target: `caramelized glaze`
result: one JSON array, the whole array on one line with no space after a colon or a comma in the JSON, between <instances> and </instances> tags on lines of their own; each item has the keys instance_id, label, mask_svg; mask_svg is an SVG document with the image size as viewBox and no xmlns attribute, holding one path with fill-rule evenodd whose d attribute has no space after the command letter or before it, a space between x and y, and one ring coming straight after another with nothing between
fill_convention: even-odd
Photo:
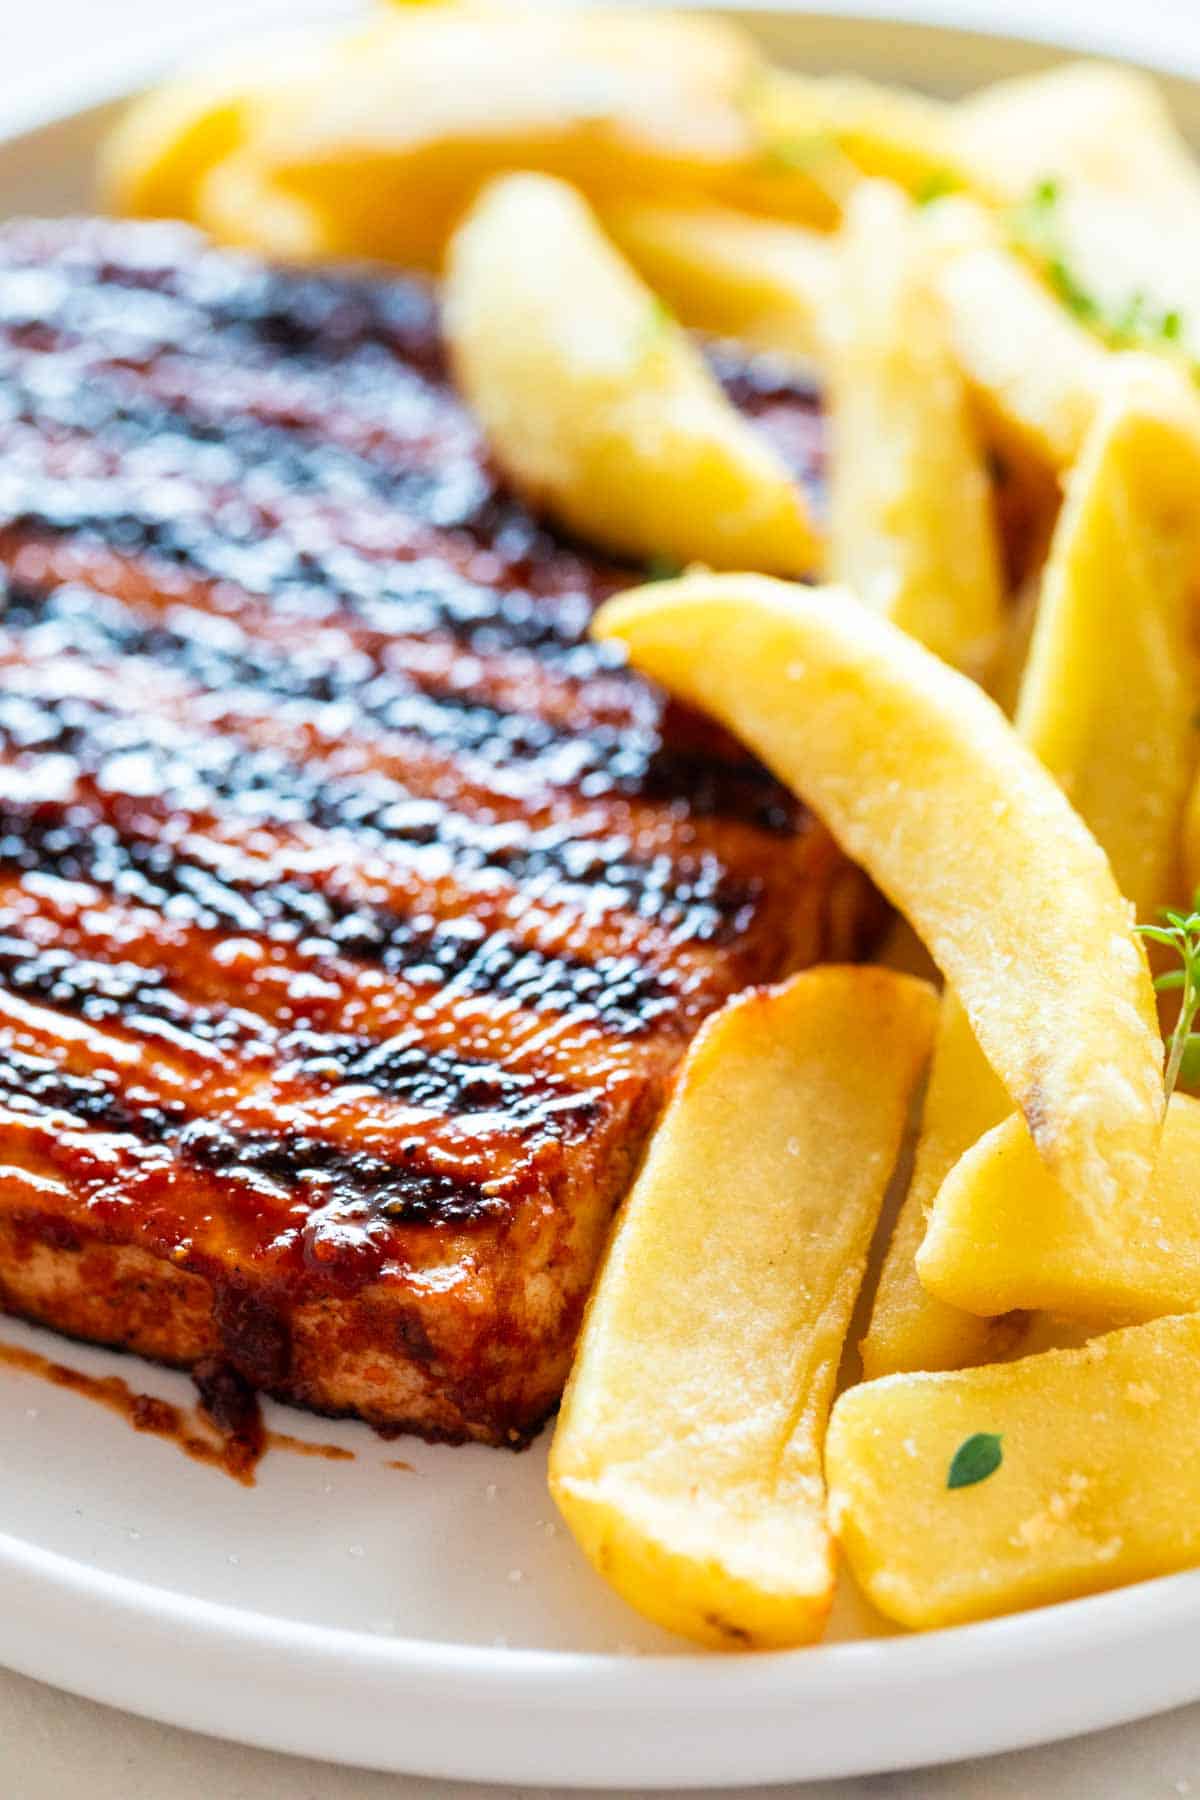
<instances>
[{"instance_id":1,"label":"caramelized glaze","mask_svg":"<svg viewBox=\"0 0 1200 1800\"><path fill-rule=\"evenodd\" d=\"M507 1243L591 1182L611 1204L687 1037L730 992L817 951L795 896L838 866L826 839L773 779L702 721L679 713L585 633L598 601L636 576L557 539L504 490L445 375L434 293L419 282L278 271L213 251L181 227L71 222L9 226L0 238L0 1210L32 1244L129 1246L211 1284L223 1355L255 1384L287 1392L289 1309L442 1269L455 1245L461 1286ZM814 487L822 478L816 399L776 364L713 347L717 374ZM398 1325L400 1355L435 1366L423 1322ZM573 1272L555 1330L567 1342L587 1280Z\"/></svg>"}]
</instances>

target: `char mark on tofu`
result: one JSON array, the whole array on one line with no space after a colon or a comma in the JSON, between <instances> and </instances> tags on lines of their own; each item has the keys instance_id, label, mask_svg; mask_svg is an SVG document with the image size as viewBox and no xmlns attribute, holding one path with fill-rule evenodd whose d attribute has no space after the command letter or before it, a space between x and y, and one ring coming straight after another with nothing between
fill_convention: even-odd
<instances>
[{"instance_id":1,"label":"char mark on tofu","mask_svg":"<svg viewBox=\"0 0 1200 1800\"><path fill-rule=\"evenodd\" d=\"M285 1400L438 1439L524 1443L557 1401L603 1237L683 1049L701 1022L733 992L826 955L851 956L874 911L863 883L804 809L715 729L674 709L586 633L598 602L639 577L551 534L504 490L445 374L434 291L410 280L281 271L215 251L182 227L81 221L17 224L0 233L0 1304L64 1331L207 1372L223 1367ZM820 472L819 417L811 394L722 350L717 365L732 394L790 446L806 480Z\"/></svg>"}]
</instances>

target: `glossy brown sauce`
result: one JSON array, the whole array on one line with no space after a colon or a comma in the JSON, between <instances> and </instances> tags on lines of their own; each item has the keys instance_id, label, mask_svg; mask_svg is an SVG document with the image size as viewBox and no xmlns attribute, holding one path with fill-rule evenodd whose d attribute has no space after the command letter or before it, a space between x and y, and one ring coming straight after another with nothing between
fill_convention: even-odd
<instances>
[{"instance_id":1,"label":"glossy brown sauce","mask_svg":"<svg viewBox=\"0 0 1200 1800\"><path fill-rule=\"evenodd\" d=\"M252 1266L281 1304L358 1290L426 1258L430 1230L501 1229L521 1205L542 1206L557 1174L611 1118L631 1116L701 1019L739 986L777 974L787 952L777 922L806 863L810 825L796 801L730 741L675 709L587 633L594 606L639 575L557 538L506 491L446 374L435 291L418 281L275 270L215 251L179 227L86 221L15 224L0 234L0 1107L23 1166L53 1170L80 1231L123 1243L134 1221L142 1246L213 1283ZM777 363L714 346L715 372L814 490L822 481L823 440L817 396Z\"/></svg>"},{"instance_id":2,"label":"glossy brown sauce","mask_svg":"<svg viewBox=\"0 0 1200 1800\"><path fill-rule=\"evenodd\" d=\"M214 1468L246 1486L255 1485L257 1467L268 1448L335 1461L355 1461L355 1453L338 1445L313 1442L264 1429L258 1405L245 1409L236 1426L221 1422L203 1406L186 1410L160 1398L135 1391L121 1376L92 1376L22 1346L0 1343L0 1365L18 1370L105 1407L139 1431L169 1441L191 1459Z\"/></svg>"},{"instance_id":3,"label":"glossy brown sauce","mask_svg":"<svg viewBox=\"0 0 1200 1800\"><path fill-rule=\"evenodd\" d=\"M354 1452L341 1446L302 1439L286 1433L267 1431L266 1436L266 1448L280 1450L304 1457L309 1457L332 1461L352 1461L356 1459Z\"/></svg>"},{"instance_id":4,"label":"glossy brown sauce","mask_svg":"<svg viewBox=\"0 0 1200 1800\"><path fill-rule=\"evenodd\" d=\"M197 1369L208 1414L246 1476L263 1448L252 1389L436 1439L524 1443L554 1403L595 1261L595 1218L617 1201L688 1038L729 995L822 954L854 955L862 918L839 854L800 803L713 724L672 704L588 633L596 605L643 574L564 540L507 490L447 373L434 288L408 279L270 268L167 223L61 219L0 227L0 1249L13 1260L6 1304L103 1342L127 1319L129 1344ZM715 374L816 497L824 479L819 397L780 362L715 346ZM141 1428L204 1434L143 1406Z\"/></svg>"}]
</instances>

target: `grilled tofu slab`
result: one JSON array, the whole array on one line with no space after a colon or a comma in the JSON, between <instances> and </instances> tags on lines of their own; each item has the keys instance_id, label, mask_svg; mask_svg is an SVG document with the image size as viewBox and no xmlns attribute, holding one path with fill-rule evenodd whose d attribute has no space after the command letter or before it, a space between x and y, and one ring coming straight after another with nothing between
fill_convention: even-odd
<instances>
[{"instance_id":1,"label":"grilled tofu slab","mask_svg":"<svg viewBox=\"0 0 1200 1800\"><path fill-rule=\"evenodd\" d=\"M822 957L854 955L874 908L822 828L734 746L666 702L585 635L593 607L632 576L547 533L496 481L475 427L447 383L433 291L408 281L279 271L213 250L182 227L80 222L22 223L0 232L0 1303L58 1330L212 1375L218 1368L286 1401L440 1439L524 1443L557 1401L606 1229L689 1036L730 993ZM777 368L714 352L727 390L773 434L806 481L820 478L816 403Z\"/></svg>"}]
</instances>

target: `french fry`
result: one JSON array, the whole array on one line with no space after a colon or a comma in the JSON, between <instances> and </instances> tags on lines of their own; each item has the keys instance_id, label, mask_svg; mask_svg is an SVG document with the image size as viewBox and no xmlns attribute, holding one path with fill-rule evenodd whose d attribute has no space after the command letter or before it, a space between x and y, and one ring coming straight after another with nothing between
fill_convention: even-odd
<instances>
[{"instance_id":1,"label":"french fry","mask_svg":"<svg viewBox=\"0 0 1200 1800\"><path fill-rule=\"evenodd\" d=\"M1027 201L1040 190L1048 204L1039 205L1028 248L1043 264L1074 311L1109 339L1143 341L1170 356L1200 354L1194 299L1200 287L1200 170L1176 127L1155 82L1133 70L1096 64L1071 64L1038 76L995 85L958 108L953 133L959 152L976 175L1012 201Z\"/></svg>"},{"instance_id":2,"label":"french fry","mask_svg":"<svg viewBox=\"0 0 1200 1800\"><path fill-rule=\"evenodd\" d=\"M313 237L337 253L436 270L451 230L483 184L506 171L535 170L573 182L598 204L627 201L729 207L827 229L836 222L845 193L863 168L921 189L944 177L954 158L948 107L869 83L784 76L769 68L752 37L728 20L624 8L551 9L467 0L455 5L384 7L351 33L311 35L298 56L277 36L151 94L133 108L106 151L105 200L119 210L196 218L202 185L218 164L240 151L252 152L257 187L279 211L287 199L314 222ZM235 203L250 191L236 167L206 203L210 219L236 217L242 238L250 236L251 214Z\"/></svg>"},{"instance_id":3,"label":"french fry","mask_svg":"<svg viewBox=\"0 0 1200 1800\"><path fill-rule=\"evenodd\" d=\"M841 234L836 304L829 309L832 413L830 573L945 660L979 675L986 670L998 643L1003 611L1000 561L989 478L961 376L951 355L945 322L932 286L930 265L913 206L891 183L863 182L851 196Z\"/></svg>"},{"instance_id":4,"label":"french fry","mask_svg":"<svg viewBox=\"0 0 1200 1800\"><path fill-rule=\"evenodd\" d=\"M999 245L971 246L945 258L935 280L956 361L978 402L991 434L1003 445L1054 471L1068 470L1077 457L1094 414L1108 359L1107 351L1067 313L1037 277L1020 259Z\"/></svg>"},{"instance_id":5,"label":"french fry","mask_svg":"<svg viewBox=\"0 0 1200 1800\"><path fill-rule=\"evenodd\" d=\"M1200 685L1190 641L1191 604L1200 574L1200 403L1176 371L1145 356L1128 355L1113 360L1099 413L1068 484L1066 502L1051 546L1034 633L1018 702L1015 727L1059 781L1107 853L1121 889L1145 921L1178 896L1178 837L1198 748L1193 720Z\"/></svg>"},{"instance_id":6,"label":"french fry","mask_svg":"<svg viewBox=\"0 0 1200 1800\"><path fill-rule=\"evenodd\" d=\"M823 360L823 327L832 285L833 253L830 237L809 229L720 208L682 207L632 200L604 209L604 226L649 285L666 300L687 327L732 336L760 347L790 354L817 364Z\"/></svg>"},{"instance_id":7,"label":"french fry","mask_svg":"<svg viewBox=\"0 0 1200 1800\"><path fill-rule=\"evenodd\" d=\"M1184 820L1182 854L1185 888L1187 892L1194 894L1200 891L1200 776L1198 776L1191 789Z\"/></svg>"},{"instance_id":8,"label":"french fry","mask_svg":"<svg viewBox=\"0 0 1200 1800\"><path fill-rule=\"evenodd\" d=\"M643 1614L693 1639L728 1648L779 1647L811 1641L823 1628L834 1587L821 1472L821 1439L843 1343L877 1215L902 1138L911 1093L928 1052L936 1001L928 985L879 969L824 967L734 1000L697 1038L618 1225L589 1310L550 1456L550 1487L568 1525L597 1570Z\"/></svg>"},{"instance_id":9,"label":"french fry","mask_svg":"<svg viewBox=\"0 0 1200 1800\"><path fill-rule=\"evenodd\" d=\"M1200 1561L1200 1495L1197 1459L1188 1452L1200 1403L1200 1317L1190 1315L1134 1326L1073 1349L1053 1350L1010 1363L950 1373L898 1375L849 1389L834 1407L825 1450L831 1521L857 1581L873 1605L888 1618L917 1629L946 1626L1066 1599L1194 1566ZM952 1464L962 1485L949 1485Z\"/></svg>"},{"instance_id":10,"label":"french fry","mask_svg":"<svg viewBox=\"0 0 1200 1800\"><path fill-rule=\"evenodd\" d=\"M1113 358L1102 407L1072 478L1044 575L1042 597L1017 709L1016 729L1061 784L1108 854L1120 888L1146 920L1175 893L1179 824L1196 755L1193 721L1197 684L1189 642L1189 605L1200 564L1200 408L1173 370L1146 357ZM1053 1217L1072 1234L1061 1247L1061 1284L1049 1303L1033 1245L1043 1242L1042 1188L1028 1183L1000 1208L1014 1242L1002 1250L999 1225L984 1229L985 1195L972 1202L978 1237L943 1228L941 1182L976 1137L1001 1123L1008 1110L1002 1090L981 1080L981 1057L964 1018L939 1035L912 1181L886 1258L863 1355L867 1372L966 1366L986 1344L949 1304L984 1313L992 1308L965 1300L989 1292L999 1312L1044 1306L1106 1318L1090 1263L1125 1260L1127 1279L1120 1312L1171 1310L1151 1301L1137 1306L1138 1253L1125 1220L1118 1246L1090 1213L1057 1209ZM967 1164L999 1205L989 1160ZM913 1258L931 1215L939 1249ZM944 1193L962 1195L964 1177L957 1174ZM1074 1265L1079 1281L1072 1300L1068 1273ZM998 1257L1005 1273L986 1265Z\"/></svg>"},{"instance_id":11,"label":"french fry","mask_svg":"<svg viewBox=\"0 0 1200 1800\"><path fill-rule=\"evenodd\" d=\"M273 110L255 146L271 179L323 217L345 251L416 267L439 268L449 234L484 182L512 170L538 171L573 182L597 205L624 198L744 206L815 225L832 223L837 208L811 170L771 156L747 100L766 76L761 55L748 34L719 18L618 8L555 8L466 4L405 9L389 14L367 52L338 57L322 84L297 90L288 106Z\"/></svg>"},{"instance_id":12,"label":"french fry","mask_svg":"<svg viewBox=\"0 0 1200 1800\"><path fill-rule=\"evenodd\" d=\"M1130 68L1094 62L1075 62L987 86L954 108L947 129L956 153L986 190L1019 202L1042 177L1060 177L1096 190L1143 199L1158 197L1180 202L1200 197L1200 175L1154 80Z\"/></svg>"},{"instance_id":13,"label":"french fry","mask_svg":"<svg viewBox=\"0 0 1200 1800\"><path fill-rule=\"evenodd\" d=\"M1164 1107L1159 1033L1148 968L1108 862L1051 777L979 688L843 591L801 588L752 576L696 576L659 584L611 600L596 617L597 635L624 645L634 665L676 695L717 717L823 817L842 845L913 924L962 1002L987 1058L1030 1123L1040 1154L1103 1229L1118 1233L1120 1204L1148 1182Z\"/></svg>"},{"instance_id":14,"label":"french fry","mask_svg":"<svg viewBox=\"0 0 1200 1800\"><path fill-rule=\"evenodd\" d=\"M582 537L628 556L803 572L816 563L821 551L800 490L765 438L736 412L680 328L605 238L585 203L571 188L546 176L507 176L486 190L453 239L445 295L444 326L461 387L488 435L498 461L519 489Z\"/></svg>"},{"instance_id":15,"label":"french fry","mask_svg":"<svg viewBox=\"0 0 1200 1800\"><path fill-rule=\"evenodd\" d=\"M1022 1328L1018 1320L982 1318L931 1295L918 1277L916 1259L926 1231L930 1206L951 1169L980 1136L1010 1112L1009 1098L980 1050L963 1009L949 989L942 996L937 1033L910 1183L889 1242L872 1306L868 1330L860 1346L864 1378L871 1379L900 1371L954 1369L988 1361L1016 1340Z\"/></svg>"},{"instance_id":16,"label":"french fry","mask_svg":"<svg viewBox=\"0 0 1200 1800\"><path fill-rule=\"evenodd\" d=\"M951 190L966 186L974 179L957 148L957 121L952 109L913 90L850 76L814 76L774 69L764 75L752 94L751 107L768 150L785 163L812 167L820 176L823 157L836 182L839 158L851 188L856 174L883 179L921 198L943 188Z\"/></svg>"},{"instance_id":17,"label":"french fry","mask_svg":"<svg viewBox=\"0 0 1200 1800\"><path fill-rule=\"evenodd\" d=\"M335 255L335 244L324 219L301 199L277 187L250 148L237 149L200 175L195 185L191 211L197 223L220 244L250 250L289 262L315 261Z\"/></svg>"},{"instance_id":18,"label":"french fry","mask_svg":"<svg viewBox=\"0 0 1200 1800\"><path fill-rule=\"evenodd\" d=\"M1171 1098L1154 1176L1144 1196L1125 1205L1119 1242L1100 1240L1076 1204L1049 1175L1034 1150L1023 1121L1014 1114L991 1130L962 1157L943 1182L916 1262L921 1280L937 1300L976 1314L991 1314L1019 1304L1104 1326L1200 1309L1200 1101L1178 1092Z\"/></svg>"},{"instance_id":19,"label":"french fry","mask_svg":"<svg viewBox=\"0 0 1200 1800\"><path fill-rule=\"evenodd\" d=\"M208 171L244 145L264 107L276 96L320 73L325 59L324 35L310 32L282 35L277 33L239 47L235 53L154 89L131 104L103 144L98 168L101 203L113 212L136 216L195 219L198 190Z\"/></svg>"}]
</instances>

